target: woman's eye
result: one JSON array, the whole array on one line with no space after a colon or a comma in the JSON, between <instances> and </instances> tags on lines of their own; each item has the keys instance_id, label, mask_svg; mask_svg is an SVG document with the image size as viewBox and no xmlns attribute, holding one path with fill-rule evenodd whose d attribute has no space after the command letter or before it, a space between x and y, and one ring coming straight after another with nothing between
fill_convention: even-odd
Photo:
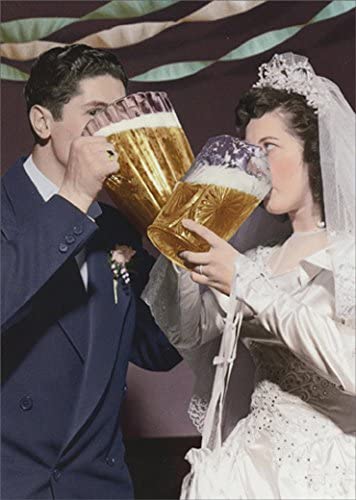
<instances>
[{"instance_id":1,"label":"woman's eye","mask_svg":"<svg viewBox=\"0 0 356 500\"><path fill-rule=\"evenodd\" d=\"M276 145L272 143L264 143L264 148L267 152L271 151L275 146L276 148Z\"/></svg>"}]
</instances>

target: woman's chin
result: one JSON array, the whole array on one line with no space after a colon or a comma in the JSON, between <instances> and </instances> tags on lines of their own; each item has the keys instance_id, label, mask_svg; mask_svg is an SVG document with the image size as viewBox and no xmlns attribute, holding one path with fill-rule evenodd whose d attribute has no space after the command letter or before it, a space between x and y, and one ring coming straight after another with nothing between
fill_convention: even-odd
<instances>
[{"instance_id":1,"label":"woman's chin","mask_svg":"<svg viewBox=\"0 0 356 500\"><path fill-rule=\"evenodd\" d=\"M265 209L268 213L273 213L273 204L271 202L270 196L269 196L265 198L263 202L263 205Z\"/></svg>"},{"instance_id":2,"label":"woman's chin","mask_svg":"<svg viewBox=\"0 0 356 500\"><path fill-rule=\"evenodd\" d=\"M271 214L274 215L283 215L287 213L288 211L279 206L276 205L271 199L272 198L267 198L263 201L263 205L266 211Z\"/></svg>"}]
</instances>

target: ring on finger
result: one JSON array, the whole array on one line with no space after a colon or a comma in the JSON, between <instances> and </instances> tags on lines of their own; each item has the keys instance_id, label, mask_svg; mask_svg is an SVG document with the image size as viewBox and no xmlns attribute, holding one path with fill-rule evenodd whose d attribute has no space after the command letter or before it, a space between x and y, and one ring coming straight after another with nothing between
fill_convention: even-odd
<instances>
[{"instance_id":1,"label":"ring on finger","mask_svg":"<svg viewBox=\"0 0 356 500\"><path fill-rule=\"evenodd\" d=\"M198 270L199 270L199 274L203 275L203 268L202 264L200 264Z\"/></svg>"}]
</instances>

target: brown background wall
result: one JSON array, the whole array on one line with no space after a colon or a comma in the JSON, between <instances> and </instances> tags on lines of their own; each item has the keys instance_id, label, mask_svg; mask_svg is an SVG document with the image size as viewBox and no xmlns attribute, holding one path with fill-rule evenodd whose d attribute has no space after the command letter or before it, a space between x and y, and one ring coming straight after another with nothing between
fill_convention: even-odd
<instances>
[{"instance_id":1,"label":"brown background wall","mask_svg":"<svg viewBox=\"0 0 356 500\"><path fill-rule=\"evenodd\" d=\"M340 85L351 104L355 105L355 11L308 27L288 41L273 49L241 61L216 64L193 76L176 81L144 84L132 83L129 91L148 90L164 90L168 92L193 148L197 153L208 137L224 133L234 133L234 108L241 92L247 89L256 79L256 71L259 64L268 60L275 52L294 51L308 56L317 72L330 78ZM305 22L329 2L316 1L270 1L240 16L235 16L215 22L185 25L164 32L150 40L114 51L124 64L130 76L138 74L158 65L185 60L202 60L218 58L244 41L263 32ZM183 363L168 374L148 373L134 366L130 367L128 382L129 390L124 415L125 434L131 438L144 437L195 436L195 432L186 415L186 409L191 392L193 380L188 368ZM19 155L27 154L31 149L32 142L28 127L22 95L23 83L2 81L1 88L2 105L1 134L1 164L3 173ZM45 17L58 16L79 17L104 3L96 1L68 1L64 2L42 1L2 1L2 21L30 17ZM240 249L248 248L255 239L262 239L275 229L282 232L286 228L281 221L273 222L259 210L235 239ZM72 25L47 38L61 42L70 43L87 34L116 25L118 21L98 20ZM207 2L185 1L139 19L122 21L126 23L153 20L174 20L188 14ZM241 394L236 395L238 410L242 415L246 410L252 382L252 370L248 356L242 349L240 354ZM28 71L30 63L17 63L17 67Z\"/></svg>"}]
</instances>

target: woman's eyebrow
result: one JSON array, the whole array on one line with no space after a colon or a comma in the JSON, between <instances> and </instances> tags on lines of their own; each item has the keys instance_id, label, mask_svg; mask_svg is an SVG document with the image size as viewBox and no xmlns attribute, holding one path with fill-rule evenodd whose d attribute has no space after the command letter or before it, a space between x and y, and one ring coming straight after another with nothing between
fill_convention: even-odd
<instances>
[{"instance_id":1,"label":"woman's eyebrow","mask_svg":"<svg viewBox=\"0 0 356 500\"><path fill-rule=\"evenodd\" d=\"M262 142L268 140L278 140L278 138L273 136L266 136L262 138L257 142Z\"/></svg>"}]
</instances>

